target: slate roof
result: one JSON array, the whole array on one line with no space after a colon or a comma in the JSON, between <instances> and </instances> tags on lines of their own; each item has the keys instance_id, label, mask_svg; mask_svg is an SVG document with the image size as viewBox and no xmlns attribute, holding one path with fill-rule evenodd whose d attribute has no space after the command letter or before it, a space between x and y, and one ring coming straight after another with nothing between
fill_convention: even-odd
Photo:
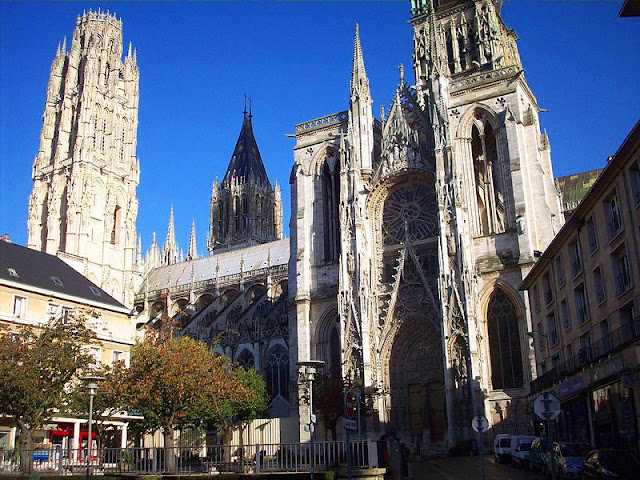
<instances>
[{"instance_id":1,"label":"slate roof","mask_svg":"<svg viewBox=\"0 0 640 480\"><path fill-rule=\"evenodd\" d=\"M8 282L22 286L27 290L37 289L45 290L53 296L73 297L79 301L84 300L91 304L129 312L127 308L70 266L58 257L22 246L0 240L0 283ZM18 276L12 275L11 268Z\"/></svg>"},{"instance_id":2,"label":"slate roof","mask_svg":"<svg viewBox=\"0 0 640 480\"><path fill-rule=\"evenodd\" d=\"M556 183L562 194L562 206L564 212L573 211L582 200L591 187L595 182L603 169L589 171L557 178Z\"/></svg>"},{"instance_id":3,"label":"slate roof","mask_svg":"<svg viewBox=\"0 0 640 480\"><path fill-rule=\"evenodd\" d=\"M228 187L233 178L243 177L243 183L248 183L266 186L270 184L253 132L251 114L247 115L245 112L241 131L223 181L223 186Z\"/></svg>"},{"instance_id":4,"label":"slate roof","mask_svg":"<svg viewBox=\"0 0 640 480\"><path fill-rule=\"evenodd\" d=\"M290 240L285 239L240 249L230 250L193 260L155 268L150 273L138 293L143 293L147 288L149 292L154 290L172 288L191 284L193 270L193 283L215 279L216 275L220 278L231 275L239 274L242 260L242 271L246 273L264 268L288 265Z\"/></svg>"}]
</instances>

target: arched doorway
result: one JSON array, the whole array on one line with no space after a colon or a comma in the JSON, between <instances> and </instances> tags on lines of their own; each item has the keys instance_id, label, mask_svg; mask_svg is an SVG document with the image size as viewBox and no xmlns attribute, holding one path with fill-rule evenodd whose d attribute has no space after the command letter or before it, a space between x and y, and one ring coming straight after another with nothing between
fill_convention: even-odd
<instances>
[{"instance_id":1,"label":"arched doorway","mask_svg":"<svg viewBox=\"0 0 640 480\"><path fill-rule=\"evenodd\" d=\"M391 419L392 429L418 447L423 444L445 441L446 427L446 412L444 382L444 357L440 340L440 332L431 326L422 318L414 318L401 326L392 346L389 367L389 378L391 390Z\"/></svg>"}]
</instances>

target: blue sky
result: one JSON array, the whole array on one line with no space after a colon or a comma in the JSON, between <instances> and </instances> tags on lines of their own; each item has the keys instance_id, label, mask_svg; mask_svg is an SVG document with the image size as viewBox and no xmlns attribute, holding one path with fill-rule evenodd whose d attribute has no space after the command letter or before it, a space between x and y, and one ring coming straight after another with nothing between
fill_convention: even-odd
<instances>
[{"instance_id":1,"label":"blue sky","mask_svg":"<svg viewBox=\"0 0 640 480\"><path fill-rule=\"evenodd\" d=\"M381 104L389 107L398 79L398 63L404 63L410 81L412 34L409 22L410 0L391 1L206 2L56 2L0 1L0 234L9 233L15 243L25 244L28 197L32 188L31 167L38 148L48 73L58 42L73 32L77 15L90 8L115 11L123 20L125 49L130 40L137 49L141 80L137 153L141 163L137 228L147 250L153 230L164 243L170 206L174 204L177 242L186 251L192 217L196 222L198 250L204 253L208 222L210 189L216 174L223 177L241 127L244 91L253 98L254 130L271 181L278 180L283 190L285 233L288 229L290 202L288 179L293 160L294 140L284 135L293 132L296 123L347 109L354 25L358 21L376 116ZM541 107L550 110L540 118L550 137L555 177L602 167L607 156L613 154L640 115L640 18L618 18L621 1L506 0L502 12L507 26L516 30L526 76Z\"/></svg>"}]
</instances>

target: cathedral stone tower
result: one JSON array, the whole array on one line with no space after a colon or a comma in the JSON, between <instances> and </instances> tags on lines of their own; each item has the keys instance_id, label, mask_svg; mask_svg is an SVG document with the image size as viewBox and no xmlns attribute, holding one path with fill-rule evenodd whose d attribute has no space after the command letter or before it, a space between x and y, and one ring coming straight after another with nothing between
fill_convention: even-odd
<instances>
[{"instance_id":1,"label":"cathedral stone tower","mask_svg":"<svg viewBox=\"0 0 640 480\"><path fill-rule=\"evenodd\" d=\"M211 254L215 249L246 246L274 241L282 238L282 206L280 188L277 183L272 187L267 175L253 132L251 112L247 113L245 108L242 128L224 178L221 185L216 178L213 185L210 206L210 223L207 247Z\"/></svg>"},{"instance_id":2,"label":"cathedral stone tower","mask_svg":"<svg viewBox=\"0 0 640 480\"><path fill-rule=\"evenodd\" d=\"M362 388L374 413L366 429L372 436L392 430L417 449L444 447L472 438L471 417L486 414L493 432L529 432L527 388L535 366L527 332L532 330L528 299L517 288L562 224L560 200L554 185L548 137L540 132L537 103L526 81L517 50L515 33L502 23L499 2L488 0L412 0L411 23L413 27L415 84L406 83L404 68L399 67L399 82L386 117L382 109L380 122L372 117L370 91L357 27L348 110L297 125L292 182L292 210L290 278L290 332L298 341L297 361L323 359L332 373L340 372L347 381ZM309 414L300 406L301 418Z\"/></svg>"},{"instance_id":3,"label":"cathedral stone tower","mask_svg":"<svg viewBox=\"0 0 640 480\"><path fill-rule=\"evenodd\" d=\"M28 233L28 246L60 257L126 305L132 305L134 292L138 285L136 223L138 204L136 189L139 182L139 163L136 156L139 74L135 53L130 50L122 62L122 21L107 13L90 11L78 17L69 52L66 51L66 41L58 50L52 64L47 91L39 149L33 168L34 185L29 204Z\"/></svg>"}]
</instances>

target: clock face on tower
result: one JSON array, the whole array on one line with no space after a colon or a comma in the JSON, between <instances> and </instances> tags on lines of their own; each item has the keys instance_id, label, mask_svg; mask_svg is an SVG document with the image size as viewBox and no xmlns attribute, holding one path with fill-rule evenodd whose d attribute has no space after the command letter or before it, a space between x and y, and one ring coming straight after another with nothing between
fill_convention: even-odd
<instances>
[{"instance_id":1,"label":"clock face on tower","mask_svg":"<svg viewBox=\"0 0 640 480\"><path fill-rule=\"evenodd\" d=\"M434 236L437 232L437 208L434 190L423 183L412 183L393 190L385 201L383 215L384 246L393 246L408 242L415 243Z\"/></svg>"}]
</instances>

